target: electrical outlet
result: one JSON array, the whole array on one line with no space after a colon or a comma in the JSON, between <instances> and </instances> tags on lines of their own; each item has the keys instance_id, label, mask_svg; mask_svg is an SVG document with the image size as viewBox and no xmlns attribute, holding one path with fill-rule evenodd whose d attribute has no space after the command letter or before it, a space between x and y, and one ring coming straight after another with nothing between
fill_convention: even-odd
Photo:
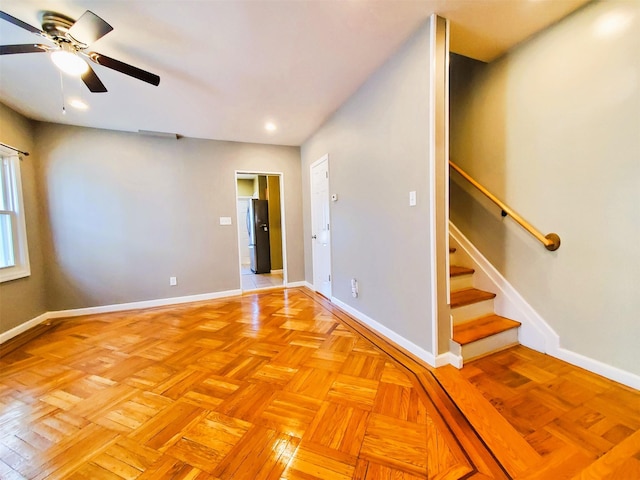
<instances>
[{"instance_id":1,"label":"electrical outlet","mask_svg":"<svg viewBox=\"0 0 640 480\"><path fill-rule=\"evenodd\" d=\"M359 294L358 283L358 281L354 278L352 278L351 281L351 288L352 296L355 298L357 298Z\"/></svg>"},{"instance_id":2,"label":"electrical outlet","mask_svg":"<svg viewBox=\"0 0 640 480\"><path fill-rule=\"evenodd\" d=\"M176 286L177 284L177 277L170 277L169 281L169 285L172 286Z\"/></svg>"}]
</instances>

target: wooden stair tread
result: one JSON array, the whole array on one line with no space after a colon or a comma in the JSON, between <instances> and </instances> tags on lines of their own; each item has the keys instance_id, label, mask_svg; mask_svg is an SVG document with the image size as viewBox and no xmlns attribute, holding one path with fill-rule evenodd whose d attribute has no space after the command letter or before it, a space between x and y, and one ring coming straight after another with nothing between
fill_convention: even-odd
<instances>
[{"instance_id":1,"label":"wooden stair tread","mask_svg":"<svg viewBox=\"0 0 640 480\"><path fill-rule=\"evenodd\" d=\"M454 277L463 275L468 274L472 274L476 271L474 269L462 266L452 265L450 267L450 277Z\"/></svg>"},{"instance_id":2,"label":"wooden stair tread","mask_svg":"<svg viewBox=\"0 0 640 480\"><path fill-rule=\"evenodd\" d=\"M496 294L494 293L488 292L473 288L456 291L451 292L451 308L459 307L495 298Z\"/></svg>"},{"instance_id":3,"label":"wooden stair tread","mask_svg":"<svg viewBox=\"0 0 640 480\"><path fill-rule=\"evenodd\" d=\"M453 330L453 340L460 345L465 345L478 340L515 328L519 327L522 323L494 314L478 318L458 325L454 325Z\"/></svg>"}]
</instances>

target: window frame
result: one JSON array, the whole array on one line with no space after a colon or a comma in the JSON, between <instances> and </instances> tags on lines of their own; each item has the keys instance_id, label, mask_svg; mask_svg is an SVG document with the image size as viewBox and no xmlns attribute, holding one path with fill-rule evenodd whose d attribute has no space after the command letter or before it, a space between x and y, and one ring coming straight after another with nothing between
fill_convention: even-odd
<instances>
[{"instance_id":1,"label":"window frame","mask_svg":"<svg viewBox=\"0 0 640 480\"><path fill-rule=\"evenodd\" d=\"M8 166L8 175L4 179L5 175L0 176L0 181L4 181L4 186L8 190L9 204L9 210L2 210L2 213L8 213L11 220L11 230L13 245L14 265L6 267L0 268L0 283L30 276L31 275L29 258L26 225L25 212L22 188L20 161L18 154L0 147L0 168L5 169L5 161Z\"/></svg>"}]
</instances>

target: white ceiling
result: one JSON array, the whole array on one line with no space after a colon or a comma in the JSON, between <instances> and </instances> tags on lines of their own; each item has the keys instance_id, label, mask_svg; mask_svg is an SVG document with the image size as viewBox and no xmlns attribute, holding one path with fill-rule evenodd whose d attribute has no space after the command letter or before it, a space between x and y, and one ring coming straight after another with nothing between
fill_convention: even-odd
<instances>
[{"instance_id":1,"label":"white ceiling","mask_svg":"<svg viewBox=\"0 0 640 480\"><path fill-rule=\"evenodd\" d=\"M496 58L514 45L581 6L588 0L128 0L1 0L0 9L40 29L40 11L50 9L76 19L89 9L110 23L115 29L88 48L160 75L161 85L155 87L100 66L91 65L110 92L90 93L79 79L63 76L62 89L60 75L46 53L38 53L0 56L0 101L35 120L127 131L145 130L175 133L189 137L300 146L408 37L433 11L451 20L451 51L486 61ZM41 38L0 19L0 44L40 43ZM61 115L63 99L82 98L91 108L80 112L67 106L67 115ZM263 125L272 120L278 127L275 132L266 132Z\"/></svg>"}]
</instances>

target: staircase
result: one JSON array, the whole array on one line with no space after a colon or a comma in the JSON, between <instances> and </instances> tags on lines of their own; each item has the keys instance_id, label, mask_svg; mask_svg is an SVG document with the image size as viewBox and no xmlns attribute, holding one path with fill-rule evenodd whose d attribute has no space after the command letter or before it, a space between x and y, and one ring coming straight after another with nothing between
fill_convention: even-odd
<instances>
[{"instance_id":1,"label":"staircase","mask_svg":"<svg viewBox=\"0 0 640 480\"><path fill-rule=\"evenodd\" d=\"M453 334L450 348L452 353L457 354L465 361L492 353L514 345L518 344L518 329L521 323L495 314L494 309L494 300L496 294L474 288L474 269L463 266L457 265L456 248L450 248L450 289L451 313L453 325Z\"/></svg>"}]
</instances>

